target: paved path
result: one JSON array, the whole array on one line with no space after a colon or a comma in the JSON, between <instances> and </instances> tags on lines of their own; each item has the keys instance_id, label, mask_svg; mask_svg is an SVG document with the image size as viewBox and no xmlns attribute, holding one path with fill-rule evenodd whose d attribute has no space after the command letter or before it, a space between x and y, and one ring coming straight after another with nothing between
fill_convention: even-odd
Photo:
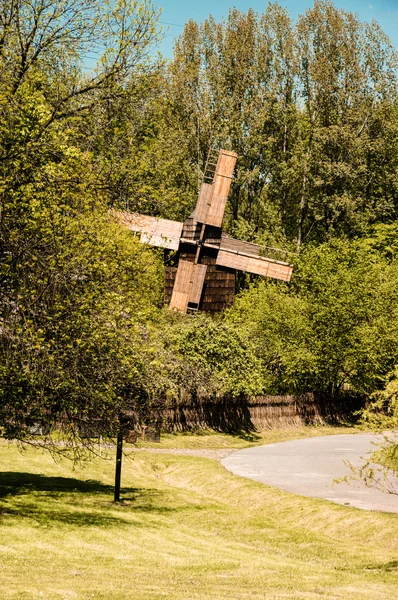
<instances>
[{"instance_id":1,"label":"paved path","mask_svg":"<svg viewBox=\"0 0 398 600\"><path fill-rule=\"evenodd\" d=\"M376 448L373 444L382 438L368 434L348 434L317 437L266 445L238 451L222 459L221 463L235 474L255 480L286 491L310 497L326 499L341 504L349 505L363 509L398 513L398 495L380 491L367 487L361 482L334 484L335 479L351 474L349 467L343 461L348 461L355 466L361 464L361 458ZM398 480L394 480L393 487L398 494Z\"/></svg>"}]
</instances>

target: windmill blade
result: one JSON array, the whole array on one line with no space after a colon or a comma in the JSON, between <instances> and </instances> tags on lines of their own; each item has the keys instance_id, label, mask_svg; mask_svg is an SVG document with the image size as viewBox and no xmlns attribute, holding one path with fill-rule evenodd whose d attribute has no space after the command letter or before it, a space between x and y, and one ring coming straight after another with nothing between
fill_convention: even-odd
<instances>
[{"instance_id":1,"label":"windmill blade","mask_svg":"<svg viewBox=\"0 0 398 600\"><path fill-rule=\"evenodd\" d=\"M217 265L243 271L289 282L292 274L292 266L288 263L283 261L265 257L260 255L260 246L252 243L246 242L223 236L216 261Z\"/></svg>"},{"instance_id":2,"label":"windmill blade","mask_svg":"<svg viewBox=\"0 0 398 600\"><path fill-rule=\"evenodd\" d=\"M221 227L227 199L231 185L233 173L238 155L231 151L220 150L213 177L213 183L203 183L201 187L195 213L195 219L199 222L217 227Z\"/></svg>"},{"instance_id":3,"label":"windmill blade","mask_svg":"<svg viewBox=\"0 0 398 600\"><path fill-rule=\"evenodd\" d=\"M195 221L205 224L211 203L212 197L213 188L213 184L207 183L202 183L200 190L196 207L194 213L194 217Z\"/></svg>"},{"instance_id":4,"label":"windmill blade","mask_svg":"<svg viewBox=\"0 0 398 600\"><path fill-rule=\"evenodd\" d=\"M207 217L206 224L215 226L216 227L221 227L227 199L232 181L233 173L237 159L237 154L233 152L228 152L224 150L221 150L219 156L213 182L213 188L211 202Z\"/></svg>"},{"instance_id":5,"label":"windmill blade","mask_svg":"<svg viewBox=\"0 0 398 600\"><path fill-rule=\"evenodd\" d=\"M197 264L184 260L180 260L178 266L170 304L170 309L185 313L189 304L199 306L203 288L207 267L206 265Z\"/></svg>"},{"instance_id":6,"label":"windmill blade","mask_svg":"<svg viewBox=\"0 0 398 600\"><path fill-rule=\"evenodd\" d=\"M216 262L217 265L243 271L289 282L292 274L292 266L287 263L259 256L250 256L242 254L238 254L227 251L220 250L217 257Z\"/></svg>"},{"instance_id":7,"label":"windmill blade","mask_svg":"<svg viewBox=\"0 0 398 600\"><path fill-rule=\"evenodd\" d=\"M193 272L192 283L189 296L189 304L195 305L199 307L202 295L205 278L207 270L207 265L199 264L195 264Z\"/></svg>"},{"instance_id":8,"label":"windmill blade","mask_svg":"<svg viewBox=\"0 0 398 600\"><path fill-rule=\"evenodd\" d=\"M183 223L125 211L112 210L111 213L126 227L130 230L141 233L141 242L154 246L165 248L173 250L178 250L183 227Z\"/></svg>"}]
</instances>

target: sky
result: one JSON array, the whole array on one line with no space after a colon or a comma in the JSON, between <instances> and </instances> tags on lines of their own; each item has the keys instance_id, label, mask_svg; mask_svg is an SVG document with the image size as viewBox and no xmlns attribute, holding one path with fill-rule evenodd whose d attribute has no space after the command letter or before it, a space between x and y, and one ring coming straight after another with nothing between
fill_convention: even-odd
<instances>
[{"instance_id":1,"label":"sky","mask_svg":"<svg viewBox=\"0 0 398 600\"><path fill-rule=\"evenodd\" d=\"M162 8L161 21L166 31L166 36L159 49L165 57L171 58L173 49L173 38L181 33L184 25L190 18L200 22L204 21L211 13L217 22L223 17L227 16L229 9L234 7L245 12L250 8L260 13L264 12L268 0L200 0L195 2L184 0L155 0L156 4ZM358 14L361 21L370 21L374 18L390 38L394 46L398 51L398 0L335 0L334 4L338 7ZM287 9L292 17L296 18L299 14L303 14L305 10L313 5L313 0L279 0L280 4Z\"/></svg>"}]
</instances>

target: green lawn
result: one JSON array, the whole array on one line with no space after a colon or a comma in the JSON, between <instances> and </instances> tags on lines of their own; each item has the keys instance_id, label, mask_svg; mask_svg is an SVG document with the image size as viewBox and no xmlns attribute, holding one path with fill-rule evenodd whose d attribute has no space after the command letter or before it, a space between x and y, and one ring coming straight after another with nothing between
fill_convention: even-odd
<instances>
[{"instance_id":1,"label":"green lawn","mask_svg":"<svg viewBox=\"0 0 398 600\"><path fill-rule=\"evenodd\" d=\"M130 454L123 466L123 505L112 505L113 463L97 459L84 468L73 469L67 461L56 465L49 456L31 448L21 455L15 445L0 441L0 510L0 599L5 600L67 600L71 599L132 600L176 599L180 600L295 599L395 600L398 596L398 519L396 515L367 512L288 494L229 474L216 460L195 456L127 450ZM209 435L202 436L167 436L159 447L177 447L224 448L252 443L236 438ZM294 433L264 434L264 441L289 438ZM328 432L319 428L318 435Z\"/></svg>"},{"instance_id":2,"label":"green lawn","mask_svg":"<svg viewBox=\"0 0 398 600\"><path fill-rule=\"evenodd\" d=\"M256 445L286 441L299 438L349 433L351 434L363 430L357 427L318 425L310 427L288 427L284 429L271 429L261 432L245 433L233 435L218 433L210 430L198 432L174 433L166 434L162 433L160 443L147 441L143 442L139 438L136 445L141 448L182 449L225 449L229 448L240 449Z\"/></svg>"}]
</instances>

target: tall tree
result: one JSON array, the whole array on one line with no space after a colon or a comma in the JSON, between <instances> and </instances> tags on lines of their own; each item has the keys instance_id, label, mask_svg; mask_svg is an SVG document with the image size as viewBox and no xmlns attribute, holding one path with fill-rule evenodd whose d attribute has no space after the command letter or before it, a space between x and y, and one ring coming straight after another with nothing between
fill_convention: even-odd
<instances>
[{"instance_id":1,"label":"tall tree","mask_svg":"<svg viewBox=\"0 0 398 600\"><path fill-rule=\"evenodd\" d=\"M144 69L151 41L156 37L156 10L148 3L115 2L104 6L97 1L64 0L9 0L0 7L0 232L0 345L1 359L0 382L0 419L7 435L21 439L29 437L33 422L62 423L71 442L80 435L79 423L96 419L101 421L105 431L112 432L122 407L133 404L146 395L144 351L145 322L159 299L158 264L148 252L111 222L107 213L108 197L98 180L92 154L81 142L81 122L91 108L105 101L112 82L113 90L123 90L126 80L137 70ZM90 63L89 53L97 59Z\"/></svg>"},{"instance_id":2,"label":"tall tree","mask_svg":"<svg viewBox=\"0 0 398 600\"><path fill-rule=\"evenodd\" d=\"M230 232L266 244L281 244L299 249L304 242L322 242L334 236L348 236L366 231L369 224L395 218L397 213L396 162L397 139L396 135L397 57L391 43L376 23L364 24L353 14L337 8L328 0L317 0L312 7L294 23L284 8L271 2L261 16L250 10L246 13L233 9L227 18L218 23L211 17L201 24L190 21L176 42L173 60L166 72L164 87L167 92L161 103L161 117L148 145L148 155L156 173L156 156L162 166L162 178L175 186L172 173L177 172L183 189L180 219L184 218L193 204L209 146L213 144L232 148L239 153L235 182L227 205L226 225ZM158 204L160 213L176 215L175 207L162 206L160 200Z\"/></svg>"},{"instance_id":3,"label":"tall tree","mask_svg":"<svg viewBox=\"0 0 398 600\"><path fill-rule=\"evenodd\" d=\"M388 216L395 216L396 207L392 207L389 198L385 196L386 186L374 186L373 179L377 176L374 161L382 160L390 141L384 139L383 128L390 128L397 91L396 69L397 56L390 42L375 22L363 25L354 14L336 8L331 2L317 0L297 22L299 70L299 80L303 102L300 143L299 149L301 187L298 210L297 246L300 247L305 237L321 240L330 235L360 231L372 221ZM396 167L395 161L390 161L387 168L392 174Z\"/></svg>"}]
</instances>

